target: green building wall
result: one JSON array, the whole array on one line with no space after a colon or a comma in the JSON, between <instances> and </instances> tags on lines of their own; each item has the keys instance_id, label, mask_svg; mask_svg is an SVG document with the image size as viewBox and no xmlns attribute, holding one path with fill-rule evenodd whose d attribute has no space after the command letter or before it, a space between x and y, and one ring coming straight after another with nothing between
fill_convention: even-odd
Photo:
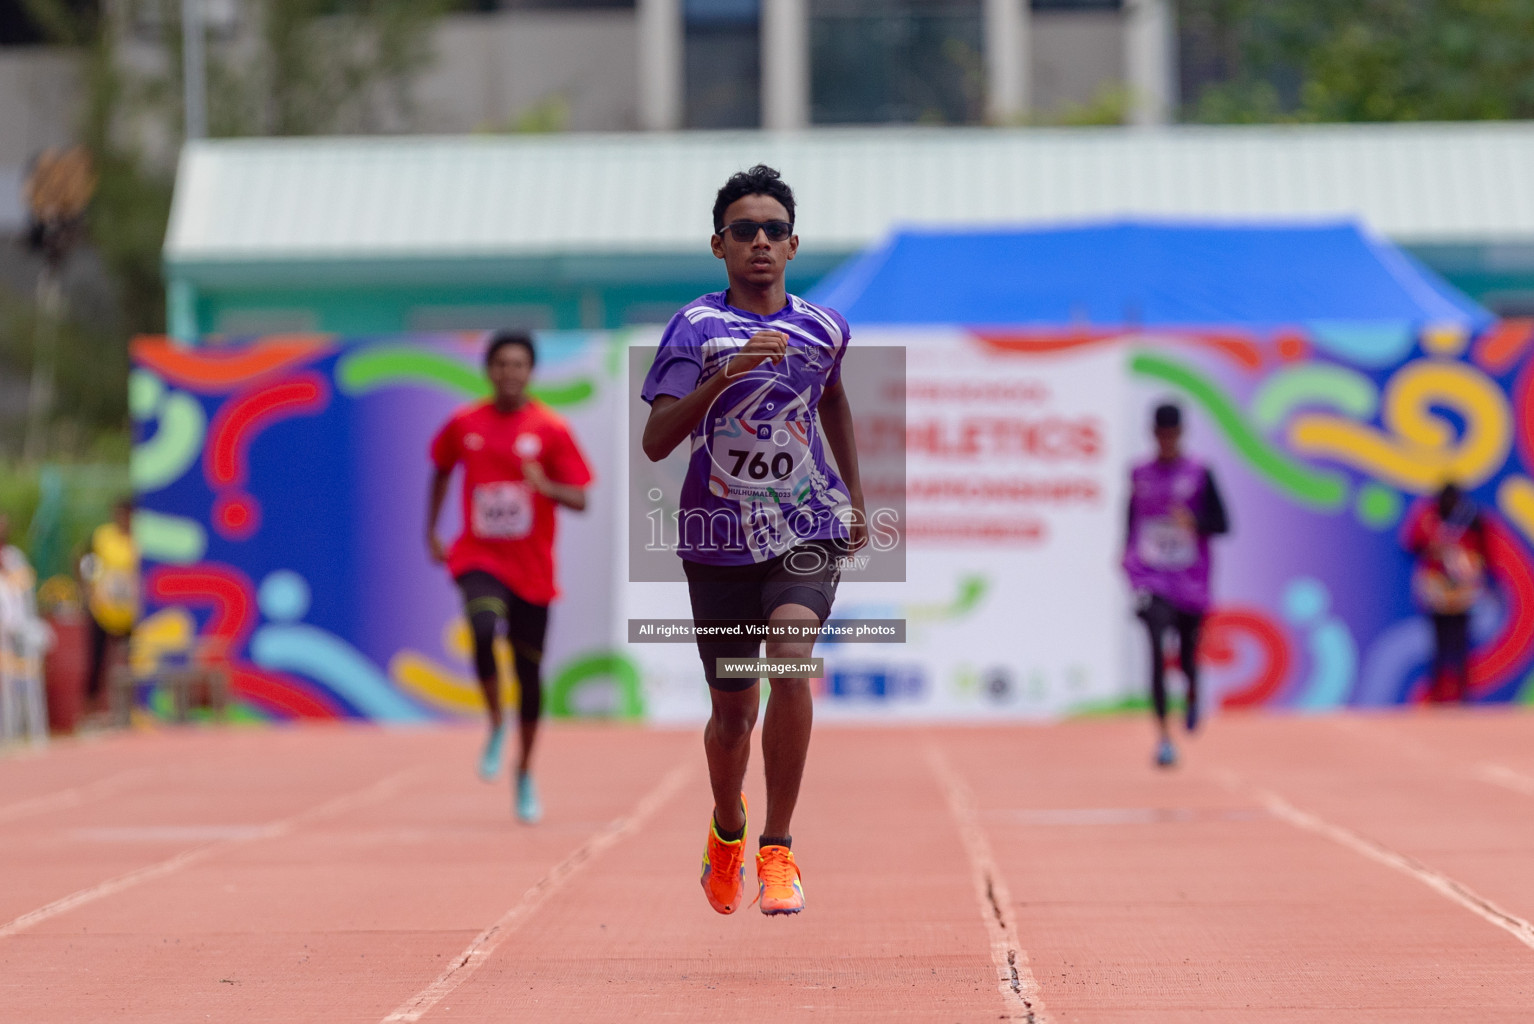
<instances>
[{"instance_id":1,"label":"green building wall","mask_svg":"<svg viewBox=\"0 0 1534 1024\"><path fill-rule=\"evenodd\" d=\"M709 257L642 256L635 257L486 262L449 260L367 264L283 264L168 267L168 319L172 334L183 339L308 331L354 335L512 327L539 329L608 329L643 323L664 323L678 308L704 293L726 286L721 264ZM796 293L806 292L851 254L840 252L796 259L790 266L789 288Z\"/></svg>"}]
</instances>

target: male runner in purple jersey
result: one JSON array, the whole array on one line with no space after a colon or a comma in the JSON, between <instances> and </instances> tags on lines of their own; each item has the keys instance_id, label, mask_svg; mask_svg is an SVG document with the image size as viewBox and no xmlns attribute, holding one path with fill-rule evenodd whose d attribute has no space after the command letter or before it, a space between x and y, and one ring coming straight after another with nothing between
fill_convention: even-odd
<instances>
[{"instance_id":1,"label":"male runner in purple jersey","mask_svg":"<svg viewBox=\"0 0 1534 1024\"><path fill-rule=\"evenodd\" d=\"M749 623L822 625L829 615L840 574L840 559L868 541L850 407L839 376L850 333L843 317L785 292L786 263L797 253L793 193L775 170L760 165L731 177L715 197L711 251L724 262L730 287L686 305L669 323L641 394L651 407L643 438L645 455L658 462L686 440L692 453L679 504L679 544L696 624L738 628ZM758 679L720 677L719 662L758 656L760 639L704 637L697 641L713 707L704 737L715 807L703 863L702 885L711 907L725 915L739 909L744 883L745 800L741 792L760 700ZM789 914L801 911L805 900L789 832L810 740L813 709L808 677L772 678L762 740L768 811L756 861L762 913ZM811 639L767 639L768 658L808 659L814 649Z\"/></svg>"},{"instance_id":2,"label":"male runner in purple jersey","mask_svg":"<svg viewBox=\"0 0 1534 1024\"><path fill-rule=\"evenodd\" d=\"M1228 517L1210 469L1184 456L1181 450L1182 422L1179 406L1164 403L1154 410L1153 426L1158 456L1132 470L1124 566L1137 599L1137 613L1146 626L1150 639L1152 700L1159 733L1156 763L1164 768L1175 764L1176 753L1168 731L1163 638L1167 630L1174 629L1178 636L1180 664L1187 683L1186 724L1190 734L1198 726L1197 647L1201 625L1210 605L1210 537L1228 532Z\"/></svg>"}]
</instances>

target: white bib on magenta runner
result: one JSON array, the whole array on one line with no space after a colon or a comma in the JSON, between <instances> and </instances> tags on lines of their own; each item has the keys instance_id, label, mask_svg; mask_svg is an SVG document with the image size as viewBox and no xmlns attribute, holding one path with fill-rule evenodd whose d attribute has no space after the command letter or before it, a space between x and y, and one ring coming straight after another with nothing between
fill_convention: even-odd
<instances>
[{"instance_id":1,"label":"white bib on magenta runner","mask_svg":"<svg viewBox=\"0 0 1534 1024\"><path fill-rule=\"evenodd\" d=\"M1192 566L1198 558L1197 538L1195 532L1170 517L1159 517L1145 520L1141 523L1137 539L1137 552L1141 561L1152 569L1167 571L1178 571Z\"/></svg>"}]
</instances>

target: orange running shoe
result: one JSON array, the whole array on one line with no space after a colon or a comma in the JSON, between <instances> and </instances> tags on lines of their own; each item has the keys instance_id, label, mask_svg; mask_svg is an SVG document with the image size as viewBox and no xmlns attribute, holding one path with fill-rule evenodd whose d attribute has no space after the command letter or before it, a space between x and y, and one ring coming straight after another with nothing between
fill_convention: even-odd
<instances>
[{"instance_id":1,"label":"orange running shoe","mask_svg":"<svg viewBox=\"0 0 1534 1024\"><path fill-rule=\"evenodd\" d=\"M798 868L789 847L774 845L762 847L757 856L757 871L759 882L759 893L755 902L759 901L764 915L793 914L802 911L805 901Z\"/></svg>"},{"instance_id":2,"label":"orange running shoe","mask_svg":"<svg viewBox=\"0 0 1534 1024\"><path fill-rule=\"evenodd\" d=\"M701 884L711 907L720 914L731 914L738 910L744 887L744 861L745 835L733 842L726 842L719 837L716 823L711 815L709 834L702 862ZM741 800L743 818L747 807L743 794Z\"/></svg>"}]
</instances>

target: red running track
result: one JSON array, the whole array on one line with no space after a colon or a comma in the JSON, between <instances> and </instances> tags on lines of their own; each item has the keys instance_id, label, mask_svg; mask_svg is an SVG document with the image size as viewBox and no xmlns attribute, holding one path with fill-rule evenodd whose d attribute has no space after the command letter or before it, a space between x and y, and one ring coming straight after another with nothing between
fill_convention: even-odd
<instances>
[{"instance_id":1,"label":"red running track","mask_svg":"<svg viewBox=\"0 0 1534 1024\"><path fill-rule=\"evenodd\" d=\"M47 753L0 756L0 1021L146 1021L770 1021L1347 1022L1531 1021L1534 1012L1534 722L1526 712L1420 712L1329 717L1223 716L1186 748L1183 766L1166 773L1150 768L1150 728L1140 719L1089 720L1042 727L820 728L794 830L809 906L797 919L710 912L695 882L710 802L696 732L574 725L550 729L539 758L547 821L529 829L511 820L507 785L486 786L473 777L477 732L329 726L262 730L169 730L55 744ZM762 806L759 774L747 793Z\"/></svg>"}]
</instances>

